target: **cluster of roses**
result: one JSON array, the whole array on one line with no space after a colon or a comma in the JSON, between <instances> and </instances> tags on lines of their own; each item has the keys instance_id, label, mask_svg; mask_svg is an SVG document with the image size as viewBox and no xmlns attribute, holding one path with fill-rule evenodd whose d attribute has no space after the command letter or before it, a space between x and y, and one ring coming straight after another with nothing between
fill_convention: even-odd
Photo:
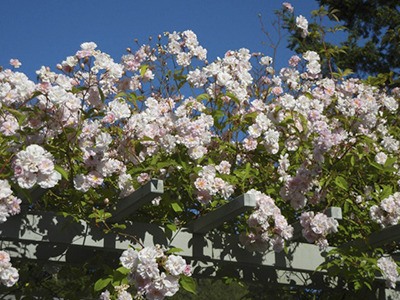
<instances>
[{"instance_id":1,"label":"cluster of roses","mask_svg":"<svg viewBox=\"0 0 400 300\"><path fill-rule=\"evenodd\" d=\"M212 199L217 193L221 195L225 199L229 199L233 192L234 191L233 186L228 183L219 177L217 177L217 171L221 174L229 174L231 165L226 161L222 161L218 166L210 165L204 167L198 172L199 177L195 180L194 184L197 190L197 200L205 204L209 203Z\"/></svg>"},{"instance_id":2,"label":"cluster of roses","mask_svg":"<svg viewBox=\"0 0 400 300\"><path fill-rule=\"evenodd\" d=\"M13 267L10 261L10 257L8 253L4 251L0 251L0 280L2 284L8 287L10 287L16 284L19 279L19 274L17 269Z\"/></svg>"},{"instance_id":3,"label":"cluster of roses","mask_svg":"<svg viewBox=\"0 0 400 300\"><path fill-rule=\"evenodd\" d=\"M4 107L11 107L16 104L17 105L30 98L32 93L35 91L35 84L31 81L28 78L25 74L18 72L14 72L8 69L1 71L0 74L0 108ZM17 130L20 128L17 118L11 113L5 109L2 109L2 113L0 115L0 133L7 137L13 136L17 134Z\"/></svg>"},{"instance_id":4,"label":"cluster of roses","mask_svg":"<svg viewBox=\"0 0 400 300\"><path fill-rule=\"evenodd\" d=\"M155 246L145 247L139 251L129 248L122 253L120 260L122 266L130 270L130 274L128 275L129 283L135 286L137 292L134 299L145 297L150 300L156 299L160 300L174 295L179 289L179 282L180 276L191 276L191 268L182 257L173 254L167 255L161 247L157 245ZM127 291L130 287L128 284L117 288L118 299L132 299L131 294ZM101 300L111 299L109 297L110 293L107 291L102 293Z\"/></svg>"},{"instance_id":5,"label":"cluster of roses","mask_svg":"<svg viewBox=\"0 0 400 300\"><path fill-rule=\"evenodd\" d=\"M296 175L292 176L285 174L284 180L285 184L282 187L280 191L280 196L284 199L290 202L291 206L296 209L300 209L305 207L307 200L306 193L310 191L312 187L312 175L311 171L304 167L298 169Z\"/></svg>"},{"instance_id":6,"label":"cluster of roses","mask_svg":"<svg viewBox=\"0 0 400 300\"><path fill-rule=\"evenodd\" d=\"M383 228L394 225L398 224L400 217L400 193L397 192L381 201L380 205L373 205L370 209L369 213L372 220L377 223ZM392 257L388 256L381 256L377 261L377 266L386 281L386 286L389 288L396 288L396 282L400 279L398 270L398 266Z\"/></svg>"},{"instance_id":7,"label":"cluster of roses","mask_svg":"<svg viewBox=\"0 0 400 300\"><path fill-rule=\"evenodd\" d=\"M171 33L167 33L168 39L169 40L167 48L168 52L176 56L178 65L186 67L190 65L193 57L197 57L198 59L203 61L206 60L207 50L200 46L195 33L190 30L186 30L180 34L175 32Z\"/></svg>"},{"instance_id":8,"label":"cluster of roses","mask_svg":"<svg viewBox=\"0 0 400 300\"><path fill-rule=\"evenodd\" d=\"M325 199L326 191L321 191L319 180L323 164L326 158L340 157L343 153L343 146L362 145L370 152L375 153L380 164L384 164L390 157L395 157L399 150L399 141L392 135L387 122L381 115L386 114L392 116L398 109L397 90L393 90L393 95L381 94L377 88L368 86L357 80L351 79L338 84L331 79L321 78L315 73L320 72L318 55L314 52L307 52L304 57L308 61L307 72L301 74L295 69L296 63L281 71L281 79L279 83L283 90L296 91L300 90L304 93L296 97L288 92L281 95L267 105L256 100L252 101L249 113L256 111L258 113L248 130L248 136L243 141L243 148L250 153L259 151L258 144L264 144L266 149L272 153L280 154L278 169L279 179L282 183L280 196L291 203L292 207L298 210L303 209L308 204L317 204ZM276 131L277 140L274 144L265 145L271 139L261 135L262 130L272 130ZM298 167L294 168L293 154L299 152L299 145L303 145L302 150L304 157L303 161L297 162ZM367 146L362 140L364 136L376 143L374 147ZM305 141L312 143L313 147L308 149L304 147ZM394 174L400 175L397 164L393 163L393 167L398 169ZM308 78L303 82L303 86L298 85L303 79ZM336 118L331 114L339 112Z\"/></svg>"},{"instance_id":9,"label":"cluster of roses","mask_svg":"<svg viewBox=\"0 0 400 300\"><path fill-rule=\"evenodd\" d=\"M337 220L322 213L315 213L311 211L309 212L303 212L300 217L300 224L303 228L302 233L308 242L317 244L321 250L326 250L329 244L326 238L327 235L331 233L337 233L339 224Z\"/></svg>"},{"instance_id":10,"label":"cluster of roses","mask_svg":"<svg viewBox=\"0 0 400 300\"><path fill-rule=\"evenodd\" d=\"M312 51L308 51L304 53L303 57L307 62L306 67L309 74L309 76L316 75L318 75L321 71L321 66L319 62L320 61L320 57L319 56L316 52Z\"/></svg>"},{"instance_id":11,"label":"cluster of roses","mask_svg":"<svg viewBox=\"0 0 400 300\"><path fill-rule=\"evenodd\" d=\"M0 223L1 223L5 222L10 215L15 215L19 213L20 213L21 207L20 209L21 200L13 195L13 193L10 185L8 181L6 180L0 180Z\"/></svg>"},{"instance_id":12,"label":"cluster of roses","mask_svg":"<svg viewBox=\"0 0 400 300\"><path fill-rule=\"evenodd\" d=\"M249 151L255 150L258 144L257 139L261 137L262 143L265 148L272 154L276 154L279 150L279 144L280 132L276 128L275 124L268 118L266 114L260 112L255 119L255 123L248 127L248 132L249 136L245 139L247 139L244 145L245 149Z\"/></svg>"},{"instance_id":13,"label":"cluster of roses","mask_svg":"<svg viewBox=\"0 0 400 300\"><path fill-rule=\"evenodd\" d=\"M378 259L377 264L378 268L380 269L383 276L386 280L386 286L393 289L396 287L396 283L399 279L398 267L396 263L393 259L392 257L382 256L382 257Z\"/></svg>"},{"instance_id":14,"label":"cluster of roses","mask_svg":"<svg viewBox=\"0 0 400 300\"><path fill-rule=\"evenodd\" d=\"M27 189L31 188L37 184L42 188L50 188L55 186L61 178L61 174L54 169L53 156L41 146L33 144L26 147L26 149L18 152L13 164L14 168L14 175L20 187Z\"/></svg>"},{"instance_id":15,"label":"cluster of roses","mask_svg":"<svg viewBox=\"0 0 400 300\"><path fill-rule=\"evenodd\" d=\"M248 49L243 48L237 51L227 51L223 59L219 58L215 61L204 67L189 71L187 79L190 84L197 88L205 87L207 92L210 97L217 97L224 88L227 93L230 93L236 97L241 103L248 99L248 87L252 84L253 78L250 73L252 67L250 60L252 56ZM224 100L229 101L228 95Z\"/></svg>"},{"instance_id":16,"label":"cluster of roses","mask_svg":"<svg viewBox=\"0 0 400 300\"><path fill-rule=\"evenodd\" d=\"M121 197L126 196L133 192L134 189L131 183L132 178L130 174L127 174L127 169L124 163L111 151L110 151L112 140L112 138L110 134L101 130L101 123L96 120L85 120L79 138L79 146L83 154L83 162L88 174L77 174L74 179L74 183L75 189L86 193L91 188L95 188L100 186L104 183L104 179L113 175L118 174L118 185Z\"/></svg>"},{"instance_id":17,"label":"cluster of roses","mask_svg":"<svg viewBox=\"0 0 400 300\"><path fill-rule=\"evenodd\" d=\"M5 222L10 215L14 215L20 213L20 206L21 200L13 195L10 184L7 180L0 180L0 223ZM0 251L0 279L1 283L9 287L13 286L19 279L19 275L17 270L11 265L10 261L10 257L8 253L4 251Z\"/></svg>"},{"instance_id":18,"label":"cluster of roses","mask_svg":"<svg viewBox=\"0 0 400 300\"><path fill-rule=\"evenodd\" d=\"M142 112L133 115L128 119L123 131L124 139L120 142L128 147L126 155L130 155L135 163L141 162L160 151L164 151L170 154L178 150L178 145L184 145L190 157L194 160L201 158L207 153L207 146L211 140L211 128L213 124L213 120L211 116L204 112L205 107L192 98L185 99L179 106L172 98L158 98L149 97L144 101L145 107ZM132 139L142 140L141 144L145 147L134 157L132 157L132 147L130 146ZM196 117L192 116L196 113Z\"/></svg>"},{"instance_id":19,"label":"cluster of roses","mask_svg":"<svg viewBox=\"0 0 400 300\"><path fill-rule=\"evenodd\" d=\"M382 200L379 205L373 205L370 209L370 215L372 220L377 223L383 228L389 226L398 224L400 220L400 192L397 192Z\"/></svg>"},{"instance_id":20,"label":"cluster of roses","mask_svg":"<svg viewBox=\"0 0 400 300\"><path fill-rule=\"evenodd\" d=\"M240 235L241 242L248 250L263 252L271 248L275 251L278 252L282 251L284 247L284 243L292 238L293 234L293 227L289 225L285 217L281 213L280 209L276 205L272 198L256 190L251 190L246 193L255 195L256 201L256 209L249 217L247 221L249 227L249 231Z\"/></svg>"},{"instance_id":21,"label":"cluster of roses","mask_svg":"<svg viewBox=\"0 0 400 300\"><path fill-rule=\"evenodd\" d=\"M296 26L300 31L300 33L302 37L303 38L307 37L309 33L308 30L308 21L304 16L300 15L296 17ZM284 11L284 12L288 12L291 16L294 12L294 8L291 3L287 2L283 2L282 4Z\"/></svg>"}]
</instances>

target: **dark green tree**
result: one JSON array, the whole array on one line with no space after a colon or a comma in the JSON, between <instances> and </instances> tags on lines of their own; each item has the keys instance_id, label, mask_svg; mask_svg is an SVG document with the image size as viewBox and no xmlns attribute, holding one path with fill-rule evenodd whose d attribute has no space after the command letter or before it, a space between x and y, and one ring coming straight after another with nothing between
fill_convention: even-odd
<instances>
[{"instance_id":1,"label":"dark green tree","mask_svg":"<svg viewBox=\"0 0 400 300\"><path fill-rule=\"evenodd\" d=\"M345 0L341 1L331 0L316 0L322 7L312 12L313 18L309 20L309 33L307 37L302 36L296 25L295 20L296 16L287 11L283 11L284 26L289 32L289 48L299 53L303 53L308 50L312 50L318 52L322 58L323 75L332 75L336 72L343 75L343 70L350 69L357 77L366 78L370 76L370 83L383 84L392 87L400 85L400 2L396 0ZM330 39L328 34L341 31L341 35Z\"/></svg>"},{"instance_id":2,"label":"dark green tree","mask_svg":"<svg viewBox=\"0 0 400 300\"><path fill-rule=\"evenodd\" d=\"M340 55L336 61L337 65L342 68L347 67L361 75L369 74L374 75L381 73L388 73L392 72L398 77L400 69L400 2L397 0L347 0L343 1L327 0L318 0L319 4L326 6L328 11L334 11L336 16L344 25L348 34L346 39L342 44L346 49L346 54Z\"/></svg>"}]
</instances>

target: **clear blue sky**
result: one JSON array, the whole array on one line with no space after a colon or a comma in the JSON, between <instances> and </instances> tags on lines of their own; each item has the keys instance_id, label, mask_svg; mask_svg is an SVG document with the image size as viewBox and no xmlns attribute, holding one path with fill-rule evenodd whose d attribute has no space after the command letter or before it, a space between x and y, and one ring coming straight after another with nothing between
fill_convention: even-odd
<instances>
[{"instance_id":1,"label":"clear blue sky","mask_svg":"<svg viewBox=\"0 0 400 300\"><path fill-rule=\"evenodd\" d=\"M222 55L228 50L235 50L243 47L270 55L273 51L262 43L267 41L260 28L258 14L261 13L266 27L272 32L273 10L280 9L283 1L276 0L121 0L0 0L0 7L2 14L0 21L0 65L9 68L9 58L19 58L23 65L20 70L26 73L33 79L34 71L45 65L55 70L55 65L76 52L82 42L89 41L96 42L100 50L110 54L118 63L127 46L134 48L133 40L137 38L141 44L146 43L149 36L155 36L166 31L182 31L190 28L197 34L200 44L207 48L209 61ZM317 8L317 2L313 0L295 0L289 1L295 8L295 14L310 18L310 11ZM284 66L291 53L282 44L277 63L278 67Z\"/></svg>"}]
</instances>

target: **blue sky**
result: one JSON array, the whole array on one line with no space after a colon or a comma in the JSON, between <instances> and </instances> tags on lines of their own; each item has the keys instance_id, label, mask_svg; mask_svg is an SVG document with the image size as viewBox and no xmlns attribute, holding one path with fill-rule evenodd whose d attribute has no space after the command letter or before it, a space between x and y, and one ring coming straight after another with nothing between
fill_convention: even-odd
<instances>
[{"instance_id":1,"label":"blue sky","mask_svg":"<svg viewBox=\"0 0 400 300\"><path fill-rule=\"evenodd\" d=\"M138 39L140 44L145 44L149 36L155 36L166 31L182 31L190 28L197 34L200 44L208 50L209 61L222 55L228 50L233 50L245 47L254 52L262 52L268 55L272 55L272 50L263 43L267 40L261 31L258 14L261 13L265 25L269 31L274 32L270 25L274 17L273 11L281 8L282 0L145 0L139 1L129 0L1 0L0 7L2 14L0 21L0 35L1 39L0 56L0 65L8 67L9 58L19 58L23 65L20 70L34 80L34 71L45 65L52 69L67 56L74 54L82 42L93 41L97 43L99 49L110 54L118 63L127 46L134 48L134 38ZM313 0L295 0L289 1L295 8L295 14L310 18L310 11L317 8L317 2ZM277 61L278 68L284 66L291 54L282 43Z\"/></svg>"}]
</instances>

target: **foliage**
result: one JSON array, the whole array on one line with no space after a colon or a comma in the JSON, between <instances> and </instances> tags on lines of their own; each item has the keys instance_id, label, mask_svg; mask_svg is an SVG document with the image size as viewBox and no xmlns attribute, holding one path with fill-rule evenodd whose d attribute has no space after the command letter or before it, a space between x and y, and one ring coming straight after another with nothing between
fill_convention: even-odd
<instances>
[{"instance_id":1,"label":"foliage","mask_svg":"<svg viewBox=\"0 0 400 300\"><path fill-rule=\"evenodd\" d=\"M358 74L366 74L376 76L380 74L389 74L393 72L392 76L398 80L400 61L398 57L399 49L399 41L400 19L399 5L398 1L382 1L378 0L354 1L341 1L319 0L320 4L326 6L329 11L334 11L337 18L346 28L347 38L342 44L346 49L346 55L341 55L337 61L337 65L341 68L346 67L351 69Z\"/></svg>"},{"instance_id":2,"label":"foliage","mask_svg":"<svg viewBox=\"0 0 400 300\"><path fill-rule=\"evenodd\" d=\"M369 83L376 85L384 85L394 87L399 86L399 72L400 62L398 58L400 21L399 6L398 1L360 0L337 1L325 0L319 0L320 8L312 12L313 17L309 27L309 34L304 38L295 25L294 15L286 10L277 14L283 14L284 26L289 32L289 48L299 53L303 53L308 50L317 51L323 59L323 73L331 76L335 73L349 74L353 73L362 78L370 77Z\"/></svg>"},{"instance_id":3,"label":"foliage","mask_svg":"<svg viewBox=\"0 0 400 300\"><path fill-rule=\"evenodd\" d=\"M59 298L75 300L73 299L93 299L95 296L93 289L88 287L93 285L96 280L106 272L107 268L102 262L105 259L99 260L98 258L85 261L82 265L61 264L44 262L42 263L22 261L16 261L16 266L19 270L20 280L17 285L10 288L1 287L0 292L2 296L9 295L13 295L18 299L37 299L38 296L41 299L50 299ZM112 259L108 262L112 265Z\"/></svg>"}]
</instances>

